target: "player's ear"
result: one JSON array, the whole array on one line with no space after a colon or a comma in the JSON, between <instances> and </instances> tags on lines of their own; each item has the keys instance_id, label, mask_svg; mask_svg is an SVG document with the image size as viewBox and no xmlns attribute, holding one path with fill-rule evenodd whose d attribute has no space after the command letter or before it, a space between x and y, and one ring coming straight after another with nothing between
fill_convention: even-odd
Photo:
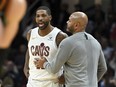
<instances>
[{"instance_id":1,"label":"player's ear","mask_svg":"<svg viewBox=\"0 0 116 87\"><path fill-rule=\"evenodd\" d=\"M38 18L34 17L34 20L37 24L37 19Z\"/></svg>"},{"instance_id":2,"label":"player's ear","mask_svg":"<svg viewBox=\"0 0 116 87\"><path fill-rule=\"evenodd\" d=\"M51 22L52 19L52 16L50 14L49 18Z\"/></svg>"}]
</instances>

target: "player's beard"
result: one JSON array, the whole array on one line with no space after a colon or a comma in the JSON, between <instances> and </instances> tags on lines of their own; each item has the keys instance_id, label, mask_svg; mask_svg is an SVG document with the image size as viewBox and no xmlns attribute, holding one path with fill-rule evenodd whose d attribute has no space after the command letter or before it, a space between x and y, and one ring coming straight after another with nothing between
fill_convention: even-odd
<instances>
[{"instance_id":1,"label":"player's beard","mask_svg":"<svg viewBox=\"0 0 116 87\"><path fill-rule=\"evenodd\" d=\"M44 22L44 25L42 26L38 26L40 30L42 30L46 29L47 25L48 27L49 22Z\"/></svg>"}]
</instances>

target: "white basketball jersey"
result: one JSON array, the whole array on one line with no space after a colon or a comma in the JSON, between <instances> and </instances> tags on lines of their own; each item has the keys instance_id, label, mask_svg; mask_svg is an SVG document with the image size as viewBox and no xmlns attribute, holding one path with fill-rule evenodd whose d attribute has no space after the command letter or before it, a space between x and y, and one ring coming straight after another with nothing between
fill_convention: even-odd
<instances>
[{"instance_id":1,"label":"white basketball jersey","mask_svg":"<svg viewBox=\"0 0 116 87\"><path fill-rule=\"evenodd\" d=\"M47 73L49 72L44 69L37 69L34 64L35 57L36 58L40 58L40 56L47 57L45 58L49 61L52 61L55 56L56 52L57 52L56 39L57 34L62 30L59 30L59 29L55 27L50 33L45 36L41 36L38 34L38 30L39 28L37 27L33 29L32 28L30 39L28 45L30 59L29 60L29 69L30 67L29 72L30 75L29 78L36 80L48 80L57 79L58 75L58 72L57 74Z\"/></svg>"}]
</instances>

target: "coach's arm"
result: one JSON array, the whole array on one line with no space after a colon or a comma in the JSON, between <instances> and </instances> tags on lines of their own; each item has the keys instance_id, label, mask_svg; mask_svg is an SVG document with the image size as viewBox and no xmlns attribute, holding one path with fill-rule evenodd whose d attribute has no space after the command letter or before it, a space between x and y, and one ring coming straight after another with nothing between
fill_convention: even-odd
<instances>
[{"instance_id":1,"label":"coach's arm","mask_svg":"<svg viewBox=\"0 0 116 87\"><path fill-rule=\"evenodd\" d=\"M100 54L98 65L98 71L97 74L98 80L99 82L107 70L107 66L106 63L103 52L101 49Z\"/></svg>"}]
</instances>

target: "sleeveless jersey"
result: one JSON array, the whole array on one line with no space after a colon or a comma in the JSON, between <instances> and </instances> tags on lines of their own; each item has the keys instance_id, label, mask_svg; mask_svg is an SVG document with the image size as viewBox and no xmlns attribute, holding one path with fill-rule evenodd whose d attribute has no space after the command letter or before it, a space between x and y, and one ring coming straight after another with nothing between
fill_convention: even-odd
<instances>
[{"instance_id":1,"label":"sleeveless jersey","mask_svg":"<svg viewBox=\"0 0 116 87\"><path fill-rule=\"evenodd\" d=\"M57 78L59 74L60 73L53 74L48 72L47 70L43 69L37 69L34 64L34 62L36 58L40 58L40 56L46 57L46 58L49 62L52 61L55 56L56 52L57 52L56 39L57 34L62 30L59 30L59 29L55 27L50 33L45 36L41 36L38 34L38 30L39 28L37 27L33 29L32 28L30 39L28 45L30 59L29 60L29 69L30 67L29 72L30 76L28 77L34 80L52 80L57 79Z\"/></svg>"}]
</instances>

